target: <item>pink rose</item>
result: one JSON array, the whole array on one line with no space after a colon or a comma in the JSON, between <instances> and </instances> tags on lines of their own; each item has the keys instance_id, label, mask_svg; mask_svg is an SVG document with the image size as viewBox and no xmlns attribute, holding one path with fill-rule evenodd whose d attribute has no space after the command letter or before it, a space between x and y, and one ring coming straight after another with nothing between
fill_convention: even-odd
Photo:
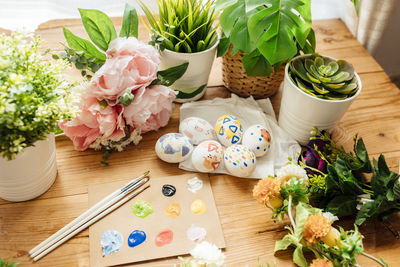
<instances>
[{"instance_id":1,"label":"pink rose","mask_svg":"<svg viewBox=\"0 0 400 267\"><path fill-rule=\"evenodd\" d=\"M135 37L119 38L112 40L106 53L108 57L104 64L95 74L92 79L88 94L101 100L104 99L111 105L117 104L118 97L122 95L128 90L134 91L139 88L148 86L156 77L159 67L160 60L157 50L151 46L139 41Z\"/></svg>"},{"instance_id":2,"label":"pink rose","mask_svg":"<svg viewBox=\"0 0 400 267\"><path fill-rule=\"evenodd\" d=\"M140 134L153 130L157 130L167 124L172 113L173 101L177 95L168 87L160 85L154 85L146 88L142 87L136 93L133 102L128 106L124 108L123 115L126 119L126 123L139 130Z\"/></svg>"},{"instance_id":3,"label":"pink rose","mask_svg":"<svg viewBox=\"0 0 400 267\"><path fill-rule=\"evenodd\" d=\"M86 150L97 138L101 137L115 141L118 141L125 136L124 127L124 123L122 117L122 113L118 114L117 109L121 108L118 106L114 107L108 106L104 108L100 107L97 98L85 98L82 106L82 110L78 117L75 118L71 121L63 121L59 123L60 128L64 131L67 136L73 141L75 149L81 151Z\"/></svg>"}]
</instances>

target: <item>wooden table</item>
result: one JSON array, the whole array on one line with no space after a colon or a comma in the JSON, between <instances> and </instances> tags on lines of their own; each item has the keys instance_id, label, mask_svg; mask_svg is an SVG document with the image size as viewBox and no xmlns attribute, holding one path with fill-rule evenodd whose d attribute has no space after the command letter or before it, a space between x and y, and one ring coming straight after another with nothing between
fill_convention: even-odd
<instances>
[{"instance_id":1,"label":"wooden table","mask_svg":"<svg viewBox=\"0 0 400 267\"><path fill-rule=\"evenodd\" d=\"M150 168L153 178L186 173L175 165L171 165L158 160L153 149L156 141L162 134L178 131L179 113L179 106L176 105L169 125L159 131L146 134L139 146L129 146L126 151L114 154L109 158L110 166L106 167L99 163L103 153L92 151L78 152L74 150L71 141L65 137L57 139L57 154L58 176L55 183L48 192L35 200L22 203L10 203L0 199L0 257L22 261L21 266L31 265L28 255L29 250L80 214L88 208L88 185L129 179ZM377 63L351 34L340 20L324 20L314 22L317 39L317 46L320 53L347 60L352 63L360 75L363 85L362 91L333 132L334 138L347 149L351 149L353 135L358 133L363 137L371 156L377 158L380 153L384 153L390 168L398 172L400 153L400 92ZM211 175L212 186L227 245L225 252L227 266L257 266L258 259L262 262L276 262L278 266L292 266L291 250L273 255L274 242L287 232L283 229L284 223L272 223L270 211L260 205L252 198L251 191L255 183L255 180L235 178L227 175ZM400 259L400 241L395 239L381 224L370 222L359 228L365 237L364 243L366 251L375 256L382 256L391 266L398 266ZM35 264L41 266L89 266L89 248L88 229L69 241ZM37 31L52 49L60 49L59 42L64 40L60 27L64 26L81 36L85 36L79 20L55 20L41 25ZM221 96L225 97L230 95L222 85L220 59L214 65L205 99ZM178 262L175 258L167 259L138 264L133 266L169 266ZM400 215L394 215L389 219L395 228L400 229ZM271 98L276 112L279 110L280 93ZM347 229L352 228L353 219L348 219L339 223ZM360 257L360 263L364 266L376 266L370 261ZM145 30L140 28L140 37L148 36ZM122 19L116 18L114 22L119 26Z\"/></svg>"}]
</instances>

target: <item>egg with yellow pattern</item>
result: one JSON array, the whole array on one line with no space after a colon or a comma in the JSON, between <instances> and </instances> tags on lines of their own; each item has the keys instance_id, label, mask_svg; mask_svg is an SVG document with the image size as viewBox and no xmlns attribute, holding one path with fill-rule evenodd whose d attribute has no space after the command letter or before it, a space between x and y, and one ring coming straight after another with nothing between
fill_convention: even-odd
<instances>
[{"instance_id":1,"label":"egg with yellow pattern","mask_svg":"<svg viewBox=\"0 0 400 267\"><path fill-rule=\"evenodd\" d=\"M241 123L235 116L231 115L223 115L217 120L215 128L217 136L217 137L221 144L225 146L228 146L236 144L240 144L243 134L243 129Z\"/></svg>"}]
</instances>

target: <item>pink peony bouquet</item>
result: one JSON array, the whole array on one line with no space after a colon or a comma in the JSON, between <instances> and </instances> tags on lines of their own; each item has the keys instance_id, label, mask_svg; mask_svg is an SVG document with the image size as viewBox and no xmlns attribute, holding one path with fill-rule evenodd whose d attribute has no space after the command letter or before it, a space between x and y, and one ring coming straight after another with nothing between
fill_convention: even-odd
<instances>
[{"instance_id":1,"label":"pink peony bouquet","mask_svg":"<svg viewBox=\"0 0 400 267\"><path fill-rule=\"evenodd\" d=\"M167 124L171 115L175 96L175 92L163 84L162 72L165 76L165 71L159 72L159 56L157 50L151 46L139 41L134 37L120 37L111 41L106 52L107 58L99 70L95 73L82 96L80 106L81 111L73 120L60 122L59 126L73 142L76 149L82 151L89 148L120 151L130 143L138 144L141 139L141 135L147 132L159 129ZM169 85L171 80L166 79Z\"/></svg>"}]
</instances>

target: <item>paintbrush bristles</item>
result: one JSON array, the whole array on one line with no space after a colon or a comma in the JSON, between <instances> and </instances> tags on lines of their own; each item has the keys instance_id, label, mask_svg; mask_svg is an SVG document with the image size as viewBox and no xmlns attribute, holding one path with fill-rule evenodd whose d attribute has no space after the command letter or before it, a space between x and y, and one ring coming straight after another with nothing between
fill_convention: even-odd
<instances>
[{"instance_id":1,"label":"paintbrush bristles","mask_svg":"<svg viewBox=\"0 0 400 267\"><path fill-rule=\"evenodd\" d=\"M68 224L51 236L32 249L29 253L32 258L36 257L44 251L50 250L46 254L52 250L48 248L50 248L57 244L67 236L70 236L71 232L74 232L81 225L86 223L99 214L122 199L128 194L136 189L148 181L149 179L148 175L150 171L146 171L146 172L135 178L129 182L119 189L110 194Z\"/></svg>"}]
</instances>

